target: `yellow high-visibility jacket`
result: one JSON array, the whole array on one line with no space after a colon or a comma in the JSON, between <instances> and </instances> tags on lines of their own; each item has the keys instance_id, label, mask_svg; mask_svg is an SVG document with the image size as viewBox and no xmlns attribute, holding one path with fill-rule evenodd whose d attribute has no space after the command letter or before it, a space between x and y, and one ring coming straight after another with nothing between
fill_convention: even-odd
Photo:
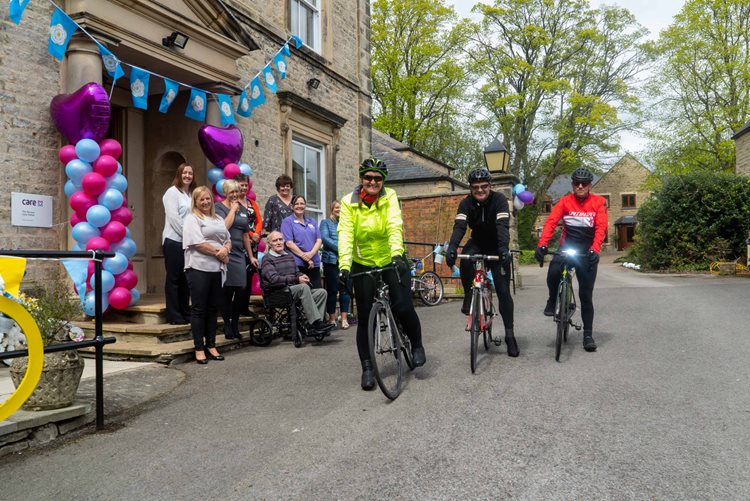
<instances>
[{"instance_id":1,"label":"yellow high-visibility jacket","mask_svg":"<svg viewBox=\"0 0 750 501\"><path fill-rule=\"evenodd\" d=\"M383 267L389 264L394 256L404 255L403 234L403 220L396 192L392 189L384 187L377 201L369 207L364 203L360 204L359 188L342 198L338 229L338 249L339 269L350 270L353 261L365 266Z\"/></svg>"}]
</instances>

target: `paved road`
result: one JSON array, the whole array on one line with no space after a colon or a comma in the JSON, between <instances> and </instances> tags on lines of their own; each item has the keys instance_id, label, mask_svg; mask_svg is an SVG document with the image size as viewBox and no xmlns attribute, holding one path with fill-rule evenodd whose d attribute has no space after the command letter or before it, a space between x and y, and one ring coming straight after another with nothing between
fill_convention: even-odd
<instances>
[{"instance_id":1,"label":"paved road","mask_svg":"<svg viewBox=\"0 0 750 501\"><path fill-rule=\"evenodd\" d=\"M747 335L750 313L746 305L750 280L731 278L646 275L609 265L602 267L595 297L598 309L595 331L600 350L592 355L582 350L580 333L574 333L558 364L553 359L553 323L541 315L545 292L543 269L526 267L526 287L516 295L516 328L522 355L517 360L506 357L504 347L481 357L477 375L470 374L467 339L456 302L421 310L429 363L411 375L402 397L390 404L380 392L361 392L352 330L334 335L332 342L295 349L288 344L232 352L224 363L179 366L188 376L185 383L110 433L88 435L51 449L3 458L0 462L1 499L184 499L198 496L210 499L457 499L750 499L750 340Z\"/></svg>"}]
</instances>

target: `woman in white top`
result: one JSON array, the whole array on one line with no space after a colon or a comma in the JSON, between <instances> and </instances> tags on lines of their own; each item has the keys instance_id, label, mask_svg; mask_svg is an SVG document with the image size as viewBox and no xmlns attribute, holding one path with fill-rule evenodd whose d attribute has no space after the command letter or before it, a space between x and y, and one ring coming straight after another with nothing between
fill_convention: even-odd
<instances>
[{"instance_id":1,"label":"woman in white top","mask_svg":"<svg viewBox=\"0 0 750 501\"><path fill-rule=\"evenodd\" d=\"M191 213L186 217L183 229L183 246L185 250L185 267L192 305L190 322L195 348L195 357L198 364L206 364L209 360L224 360L215 347L215 342L217 327L217 313L222 300L222 288L226 273L229 256L232 246L229 233L222 218L216 215L212 192L205 186L200 186L193 191Z\"/></svg>"},{"instance_id":2,"label":"woman in white top","mask_svg":"<svg viewBox=\"0 0 750 501\"><path fill-rule=\"evenodd\" d=\"M167 321L171 324L189 324L189 291L184 269L184 255L182 243L182 235L184 219L190 211L191 200L190 196L196 185L194 178L193 168L186 163L182 163L177 169L172 185L162 197L165 214L165 223L162 235L163 252L166 271L165 288L166 313Z\"/></svg>"}]
</instances>

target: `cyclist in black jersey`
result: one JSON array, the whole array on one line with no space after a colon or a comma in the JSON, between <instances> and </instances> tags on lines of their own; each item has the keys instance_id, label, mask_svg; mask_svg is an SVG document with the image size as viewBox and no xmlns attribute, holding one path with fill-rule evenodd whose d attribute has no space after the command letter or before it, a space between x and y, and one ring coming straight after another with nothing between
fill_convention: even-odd
<instances>
[{"instance_id":1,"label":"cyclist in black jersey","mask_svg":"<svg viewBox=\"0 0 750 501\"><path fill-rule=\"evenodd\" d=\"M513 329L514 306L509 287L510 280L509 223L510 212L507 199L502 193L491 191L491 173L483 167L472 171L468 177L471 193L460 202L446 256L446 262L451 267L455 264L458 247L468 227L472 230L471 236L462 249L464 254L476 254L497 255L501 257L501 261L488 261L487 265L490 270L499 301L499 308L505 329L505 339L509 356L518 357L519 351ZM464 298L461 311L468 316L471 300L472 281L474 272L471 262L464 260L459 267L464 291ZM501 275L501 267L505 273Z\"/></svg>"}]
</instances>

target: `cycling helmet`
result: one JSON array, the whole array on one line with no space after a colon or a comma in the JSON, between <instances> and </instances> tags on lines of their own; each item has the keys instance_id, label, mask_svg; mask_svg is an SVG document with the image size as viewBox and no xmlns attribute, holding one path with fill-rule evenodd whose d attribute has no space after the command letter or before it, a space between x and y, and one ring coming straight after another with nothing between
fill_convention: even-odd
<instances>
[{"instance_id":1,"label":"cycling helmet","mask_svg":"<svg viewBox=\"0 0 750 501\"><path fill-rule=\"evenodd\" d=\"M359 175L360 179L366 172L374 171L380 173L383 177L385 181L386 177L387 179L388 171L386 163L374 157L372 157L363 161L359 169Z\"/></svg>"},{"instance_id":2,"label":"cycling helmet","mask_svg":"<svg viewBox=\"0 0 750 501\"><path fill-rule=\"evenodd\" d=\"M489 182L491 179L491 175L488 169L484 168L478 168L471 171L468 176L468 183L470 184L485 181Z\"/></svg>"},{"instance_id":3,"label":"cycling helmet","mask_svg":"<svg viewBox=\"0 0 750 501\"><path fill-rule=\"evenodd\" d=\"M587 169L583 168L577 168L572 174L571 178L573 182L577 182L592 183L594 179L593 173Z\"/></svg>"}]
</instances>

